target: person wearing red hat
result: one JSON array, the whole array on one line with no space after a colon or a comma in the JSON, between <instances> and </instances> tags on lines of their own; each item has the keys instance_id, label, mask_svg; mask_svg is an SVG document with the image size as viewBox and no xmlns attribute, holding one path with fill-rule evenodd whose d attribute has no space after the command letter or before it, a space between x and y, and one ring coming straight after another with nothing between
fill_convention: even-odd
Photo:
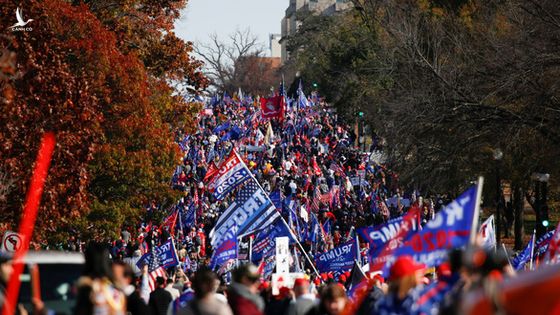
<instances>
[{"instance_id":1,"label":"person wearing red hat","mask_svg":"<svg viewBox=\"0 0 560 315\"><path fill-rule=\"evenodd\" d=\"M421 282L421 276L423 276L421 271L425 269L424 265L416 263L411 256L399 256L390 269L389 284L388 294L379 301L376 305L376 314L385 315L409 314L418 295L418 287Z\"/></svg>"},{"instance_id":2,"label":"person wearing red hat","mask_svg":"<svg viewBox=\"0 0 560 315\"><path fill-rule=\"evenodd\" d=\"M304 315L313 307L318 304L318 300L316 299L315 295L310 293L310 283L308 279L302 278L297 278L294 283L294 289L295 299L290 303L287 314L290 315Z\"/></svg>"}]
</instances>

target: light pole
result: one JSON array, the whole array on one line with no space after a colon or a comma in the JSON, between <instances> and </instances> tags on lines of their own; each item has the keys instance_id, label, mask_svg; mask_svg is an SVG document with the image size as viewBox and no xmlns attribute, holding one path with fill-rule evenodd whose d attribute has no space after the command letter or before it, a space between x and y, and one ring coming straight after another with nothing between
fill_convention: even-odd
<instances>
[{"instance_id":1,"label":"light pole","mask_svg":"<svg viewBox=\"0 0 560 315\"><path fill-rule=\"evenodd\" d=\"M536 229L537 237L544 235L547 231L549 224L548 210L547 201L547 195L548 189L547 184L550 178L550 175L546 173L533 173L531 177L535 182L535 205L534 205L536 216Z\"/></svg>"},{"instance_id":2,"label":"light pole","mask_svg":"<svg viewBox=\"0 0 560 315\"><path fill-rule=\"evenodd\" d=\"M500 174L500 164L503 157L503 152L498 148L493 151L493 158L495 161L496 185L496 225L495 223L496 229L496 243L500 245L501 233L501 200L502 194Z\"/></svg>"}]
</instances>

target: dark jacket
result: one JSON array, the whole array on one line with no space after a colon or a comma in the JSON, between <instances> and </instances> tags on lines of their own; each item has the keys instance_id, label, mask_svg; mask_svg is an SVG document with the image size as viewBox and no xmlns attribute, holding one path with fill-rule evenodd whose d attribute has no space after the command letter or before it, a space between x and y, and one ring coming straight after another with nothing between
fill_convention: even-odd
<instances>
[{"instance_id":1,"label":"dark jacket","mask_svg":"<svg viewBox=\"0 0 560 315\"><path fill-rule=\"evenodd\" d=\"M172 297L169 292L162 288L157 288L152 292L150 293L149 304L149 308L152 315L166 315L169 304L172 302Z\"/></svg>"},{"instance_id":2,"label":"dark jacket","mask_svg":"<svg viewBox=\"0 0 560 315\"><path fill-rule=\"evenodd\" d=\"M127 312L131 314L132 315L138 315L149 314L150 310L146 304L137 291L135 291L128 295L126 299L127 307Z\"/></svg>"}]
</instances>

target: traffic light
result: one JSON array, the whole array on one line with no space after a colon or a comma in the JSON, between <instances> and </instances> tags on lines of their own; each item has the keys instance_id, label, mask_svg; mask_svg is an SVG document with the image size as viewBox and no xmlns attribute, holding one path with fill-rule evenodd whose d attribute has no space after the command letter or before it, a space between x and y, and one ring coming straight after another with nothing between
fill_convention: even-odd
<instances>
[{"instance_id":1,"label":"traffic light","mask_svg":"<svg viewBox=\"0 0 560 315\"><path fill-rule=\"evenodd\" d=\"M546 220L542 220L541 224L542 224L544 228L545 226L545 228L549 226L549 221L545 219Z\"/></svg>"},{"instance_id":2,"label":"traffic light","mask_svg":"<svg viewBox=\"0 0 560 315\"><path fill-rule=\"evenodd\" d=\"M364 114L361 110L358 114L359 117L363 117L364 115Z\"/></svg>"},{"instance_id":3,"label":"traffic light","mask_svg":"<svg viewBox=\"0 0 560 315\"><path fill-rule=\"evenodd\" d=\"M317 88L318 86L319 85L315 82L313 82L312 86L314 87L312 88Z\"/></svg>"}]
</instances>

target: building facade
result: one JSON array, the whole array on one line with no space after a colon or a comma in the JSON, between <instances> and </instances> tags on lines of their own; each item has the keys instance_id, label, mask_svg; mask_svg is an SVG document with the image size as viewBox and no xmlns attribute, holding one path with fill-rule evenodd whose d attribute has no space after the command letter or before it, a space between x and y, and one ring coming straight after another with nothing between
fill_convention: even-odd
<instances>
[{"instance_id":1,"label":"building facade","mask_svg":"<svg viewBox=\"0 0 560 315\"><path fill-rule=\"evenodd\" d=\"M285 12L285 15L281 22L281 38L280 42L282 63L285 63L289 56L289 51L287 51L286 42L286 38L291 35L295 34L298 28L301 24L301 22L298 18L298 13L309 13L329 16L345 10L351 7L351 4L349 0L290 0L289 5Z\"/></svg>"}]
</instances>

